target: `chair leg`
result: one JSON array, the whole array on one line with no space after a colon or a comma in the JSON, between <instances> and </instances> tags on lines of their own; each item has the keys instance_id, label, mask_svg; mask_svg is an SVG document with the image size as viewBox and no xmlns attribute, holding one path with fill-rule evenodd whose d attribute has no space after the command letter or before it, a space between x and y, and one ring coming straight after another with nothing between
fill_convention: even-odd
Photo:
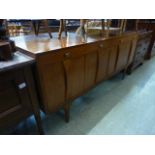
<instances>
[{"instance_id":1,"label":"chair leg","mask_svg":"<svg viewBox=\"0 0 155 155\"><path fill-rule=\"evenodd\" d=\"M32 20L31 23L32 30L33 30L35 35L37 35L36 23L37 22Z\"/></svg>"},{"instance_id":2,"label":"chair leg","mask_svg":"<svg viewBox=\"0 0 155 155\"><path fill-rule=\"evenodd\" d=\"M67 36L67 31L66 20L64 20L64 26L65 36Z\"/></svg>"},{"instance_id":3,"label":"chair leg","mask_svg":"<svg viewBox=\"0 0 155 155\"><path fill-rule=\"evenodd\" d=\"M70 118L70 104L68 103L67 102L64 106L64 115L66 123L68 123Z\"/></svg>"},{"instance_id":4,"label":"chair leg","mask_svg":"<svg viewBox=\"0 0 155 155\"><path fill-rule=\"evenodd\" d=\"M44 20L44 23L47 31L50 37L51 39L52 37L51 31L48 25L48 20Z\"/></svg>"},{"instance_id":5,"label":"chair leg","mask_svg":"<svg viewBox=\"0 0 155 155\"><path fill-rule=\"evenodd\" d=\"M66 22L64 19L60 19L60 24L58 36L58 39L60 39L63 31L65 31L65 35L67 36Z\"/></svg>"},{"instance_id":6,"label":"chair leg","mask_svg":"<svg viewBox=\"0 0 155 155\"><path fill-rule=\"evenodd\" d=\"M38 20L35 24L35 35L38 36L40 28L40 22Z\"/></svg>"}]
</instances>

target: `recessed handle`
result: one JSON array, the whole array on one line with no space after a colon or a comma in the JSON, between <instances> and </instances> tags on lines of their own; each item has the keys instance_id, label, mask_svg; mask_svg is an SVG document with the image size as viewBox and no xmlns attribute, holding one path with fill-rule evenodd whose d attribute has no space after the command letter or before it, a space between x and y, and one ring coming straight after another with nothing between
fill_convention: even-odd
<instances>
[{"instance_id":1,"label":"recessed handle","mask_svg":"<svg viewBox=\"0 0 155 155\"><path fill-rule=\"evenodd\" d=\"M65 53L64 57L65 55L65 58L69 58L70 56L70 52L66 52L68 53Z\"/></svg>"},{"instance_id":2,"label":"recessed handle","mask_svg":"<svg viewBox=\"0 0 155 155\"><path fill-rule=\"evenodd\" d=\"M99 48L103 48L103 44L98 45L101 47Z\"/></svg>"}]
</instances>

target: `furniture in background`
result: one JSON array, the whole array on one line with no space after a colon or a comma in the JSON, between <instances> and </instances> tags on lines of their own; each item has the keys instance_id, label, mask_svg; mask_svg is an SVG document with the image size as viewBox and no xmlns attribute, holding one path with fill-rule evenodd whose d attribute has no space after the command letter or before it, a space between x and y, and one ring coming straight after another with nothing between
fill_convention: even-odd
<instances>
[{"instance_id":1,"label":"furniture in background","mask_svg":"<svg viewBox=\"0 0 155 155\"><path fill-rule=\"evenodd\" d=\"M31 34L34 30L33 24L31 19L10 19L6 20L7 22L8 27L8 31L11 38L12 37L22 35L26 35Z\"/></svg>"},{"instance_id":2,"label":"furniture in background","mask_svg":"<svg viewBox=\"0 0 155 155\"><path fill-rule=\"evenodd\" d=\"M4 19L0 19L0 40L4 40L8 39L9 35L8 28L7 20Z\"/></svg>"},{"instance_id":3,"label":"furniture in background","mask_svg":"<svg viewBox=\"0 0 155 155\"><path fill-rule=\"evenodd\" d=\"M117 24L111 24L113 23L112 19L101 19L96 20L90 19L92 20L85 19L81 19L80 22L81 23L79 28L78 28L76 33L82 35L86 34L89 35L101 35L105 37L108 37L110 35L114 35L122 33L126 31L126 27L127 21L128 20L124 19L117 20Z\"/></svg>"},{"instance_id":4,"label":"furniture in background","mask_svg":"<svg viewBox=\"0 0 155 155\"><path fill-rule=\"evenodd\" d=\"M47 33L48 31L48 33L50 37L51 38L52 38L52 34L50 33L52 33L50 28L49 27L48 19L44 19L40 20L32 20L34 31L36 36L37 34L38 36L40 29L41 24L44 28Z\"/></svg>"},{"instance_id":5,"label":"furniture in background","mask_svg":"<svg viewBox=\"0 0 155 155\"><path fill-rule=\"evenodd\" d=\"M67 36L67 30L72 30L76 29L79 25L79 21L78 23L79 20L71 19L61 19L57 20L51 19L46 19L44 20L33 20L33 25L35 32L36 35L38 35L41 26L45 28L45 31L49 33L51 39L52 37L51 30L52 28L52 31L56 31L57 32L58 30L58 39L61 39L62 33L63 32L65 32L65 36Z\"/></svg>"},{"instance_id":6,"label":"furniture in background","mask_svg":"<svg viewBox=\"0 0 155 155\"><path fill-rule=\"evenodd\" d=\"M146 59L150 59L151 57L155 55L155 20L139 20L138 27L139 30L142 30L153 31L151 41L149 46L148 51L145 56Z\"/></svg>"},{"instance_id":7,"label":"furniture in background","mask_svg":"<svg viewBox=\"0 0 155 155\"><path fill-rule=\"evenodd\" d=\"M0 131L3 132L4 130L12 128L20 122L27 118L29 116L33 114L35 118L39 133L43 135L43 130L41 125L40 110L39 112L38 102L34 81L33 79L31 67L34 62L34 59L23 54L19 52L15 52L12 60L6 61L0 61Z\"/></svg>"},{"instance_id":8,"label":"furniture in background","mask_svg":"<svg viewBox=\"0 0 155 155\"><path fill-rule=\"evenodd\" d=\"M8 30L11 37L15 36L24 35L35 33L33 34L38 35L40 31L40 28L41 26L44 27L44 32L48 32L48 33L50 37L51 38L52 38L51 29L49 27L48 20L46 19L41 20L39 19L34 20L33 18L33 20L29 19L19 19L21 20L13 19L9 19L8 21L7 19L8 26Z\"/></svg>"},{"instance_id":9,"label":"furniture in background","mask_svg":"<svg viewBox=\"0 0 155 155\"><path fill-rule=\"evenodd\" d=\"M125 30L128 31L138 31L138 26L139 20L137 19L126 19L127 23L126 21L126 26Z\"/></svg>"},{"instance_id":10,"label":"furniture in background","mask_svg":"<svg viewBox=\"0 0 155 155\"><path fill-rule=\"evenodd\" d=\"M65 36L67 36L67 31L66 20L64 19L60 19L60 25L59 30L58 37L60 40L63 30L65 32Z\"/></svg>"},{"instance_id":11,"label":"furniture in background","mask_svg":"<svg viewBox=\"0 0 155 155\"><path fill-rule=\"evenodd\" d=\"M8 60L12 59L12 53L13 55L12 49L9 42L4 41L0 41L0 61Z\"/></svg>"},{"instance_id":12,"label":"furniture in background","mask_svg":"<svg viewBox=\"0 0 155 155\"><path fill-rule=\"evenodd\" d=\"M125 73L127 68L131 63L133 59L134 54L137 40L137 32L132 32L105 38L101 36L91 37L87 36L85 40L80 36L78 36L74 33L67 37L60 39L55 38L47 40L43 43L39 40L33 36L29 37L23 42L24 38L21 37L22 42L19 42L20 38L13 38L18 40L16 43L18 50L33 57L35 57L36 61L35 72L36 70L36 79L38 86L40 100L43 111L47 114L58 111L59 109L63 108L65 113L65 119L68 123L69 119L69 112L70 102L74 99L83 94L99 83L105 80L110 78L114 75L122 71Z\"/></svg>"},{"instance_id":13,"label":"furniture in background","mask_svg":"<svg viewBox=\"0 0 155 155\"><path fill-rule=\"evenodd\" d=\"M118 19L118 26L120 29L120 31L125 32L126 29L127 19Z\"/></svg>"},{"instance_id":14,"label":"furniture in background","mask_svg":"<svg viewBox=\"0 0 155 155\"><path fill-rule=\"evenodd\" d=\"M32 23L33 21L33 25L35 32L35 33L37 36L40 30L41 25L44 27L46 32L48 32L48 33L50 37L51 38L52 38L51 29L49 27L49 20L47 19L43 19L45 20L33 20ZM59 26L58 30L59 28L58 32L59 30L58 35L58 39L60 39L63 31L65 32L65 36L67 36L67 20L65 19L60 19L59 22Z\"/></svg>"},{"instance_id":15,"label":"furniture in background","mask_svg":"<svg viewBox=\"0 0 155 155\"><path fill-rule=\"evenodd\" d=\"M109 32L110 23L110 19L109 21L108 18L106 22L104 19L97 20L93 19L89 20L91 19L80 19L80 25L78 29L76 30L76 34L83 36L87 34L87 35L91 34L95 34L99 35L97 34L104 36L108 36Z\"/></svg>"},{"instance_id":16,"label":"furniture in background","mask_svg":"<svg viewBox=\"0 0 155 155\"><path fill-rule=\"evenodd\" d=\"M145 57L145 56L148 51L150 43L152 36L152 31L139 31L138 34L138 39L136 47L134 56L133 60L131 64L128 68L128 74L131 74L132 71L139 66L143 64Z\"/></svg>"},{"instance_id":17,"label":"furniture in background","mask_svg":"<svg viewBox=\"0 0 155 155\"><path fill-rule=\"evenodd\" d=\"M9 37L7 23L7 21L3 19L0 19L0 61L3 60L10 60L12 57L13 52L16 52L16 48L14 43L11 39L10 41Z\"/></svg>"}]
</instances>

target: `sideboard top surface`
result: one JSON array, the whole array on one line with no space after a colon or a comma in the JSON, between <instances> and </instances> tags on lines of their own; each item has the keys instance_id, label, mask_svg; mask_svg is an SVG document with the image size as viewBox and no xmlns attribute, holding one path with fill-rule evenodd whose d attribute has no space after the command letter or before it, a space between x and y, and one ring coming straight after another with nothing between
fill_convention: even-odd
<instances>
[{"instance_id":1,"label":"sideboard top surface","mask_svg":"<svg viewBox=\"0 0 155 155\"><path fill-rule=\"evenodd\" d=\"M48 34L39 34L39 36L31 35L21 36L12 38L15 42L19 50L22 50L27 52L32 56L34 56L40 54L46 53L50 51L56 51L62 49L76 46L101 41L118 37L118 38L122 36L123 35L119 35L106 38L101 36L84 36L86 37L79 36L74 33L68 33L67 37L63 37L60 39L59 40L57 36L53 36L53 38L51 39ZM133 33L137 33L135 32L132 32L123 34L124 35L130 35Z\"/></svg>"}]
</instances>

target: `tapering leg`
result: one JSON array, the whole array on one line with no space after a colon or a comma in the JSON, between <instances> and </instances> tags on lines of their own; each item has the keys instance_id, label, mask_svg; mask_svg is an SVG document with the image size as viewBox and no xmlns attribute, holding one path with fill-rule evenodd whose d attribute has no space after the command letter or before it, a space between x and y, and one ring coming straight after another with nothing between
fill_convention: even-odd
<instances>
[{"instance_id":1,"label":"tapering leg","mask_svg":"<svg viewBox=\"0 0 155 155\"><path fill-rule=\"evenodd\" d=\"M39 110L35 111L37 110L34 110L34 115L36 122L39 134L42 135L44 135L44 133L41 120L40 114Z\"/></svg>"},{"instance_id":2,"label":"tapering leg","mask_svg":"<svg viewBox=\"0 0 155 155\"><path fill-rule=\"evenodd\" d=\"M132 71L132 63L127 69L126 73L129 75L131 75Z\"/></svg>"},{"instance_id":3,"label":"tapering leg","mask_svg":"<svg viewBox=\"0 0 155 155\"><path fill-rule=\"evenodd\" d=\"M44 134L42 125L40 113L39 106L38 102L39 103L36 91L34 80L32 74L32 68L27 67L27 69L26 67L24 71L25 75L25 79L27 83L27 87L30 94L30 97L32 106L33 112L36 122L36 123L38 130L39 134Z\"/></svg>"},{"instance_id":4,"label":"tapering leg","mask_svg":"<svg viewBox=\"0 0 155 155\"><path fill-rule=\"evenodd\" d=\"M122 72L122 80L124 80L126 75L126 70L125 68Z\"/></svg>"},{"instance_id":5,"label":"tapering leg","mask_svg":"<svg viewBox=\"0 0 155 155\"><path fill-rule=\"evenodd\" d=\"M64 109L64 114L65 120L68 124L70 117L70 105L68 101L66 104L65 102Z\"/></svg>"}]
</instances>

